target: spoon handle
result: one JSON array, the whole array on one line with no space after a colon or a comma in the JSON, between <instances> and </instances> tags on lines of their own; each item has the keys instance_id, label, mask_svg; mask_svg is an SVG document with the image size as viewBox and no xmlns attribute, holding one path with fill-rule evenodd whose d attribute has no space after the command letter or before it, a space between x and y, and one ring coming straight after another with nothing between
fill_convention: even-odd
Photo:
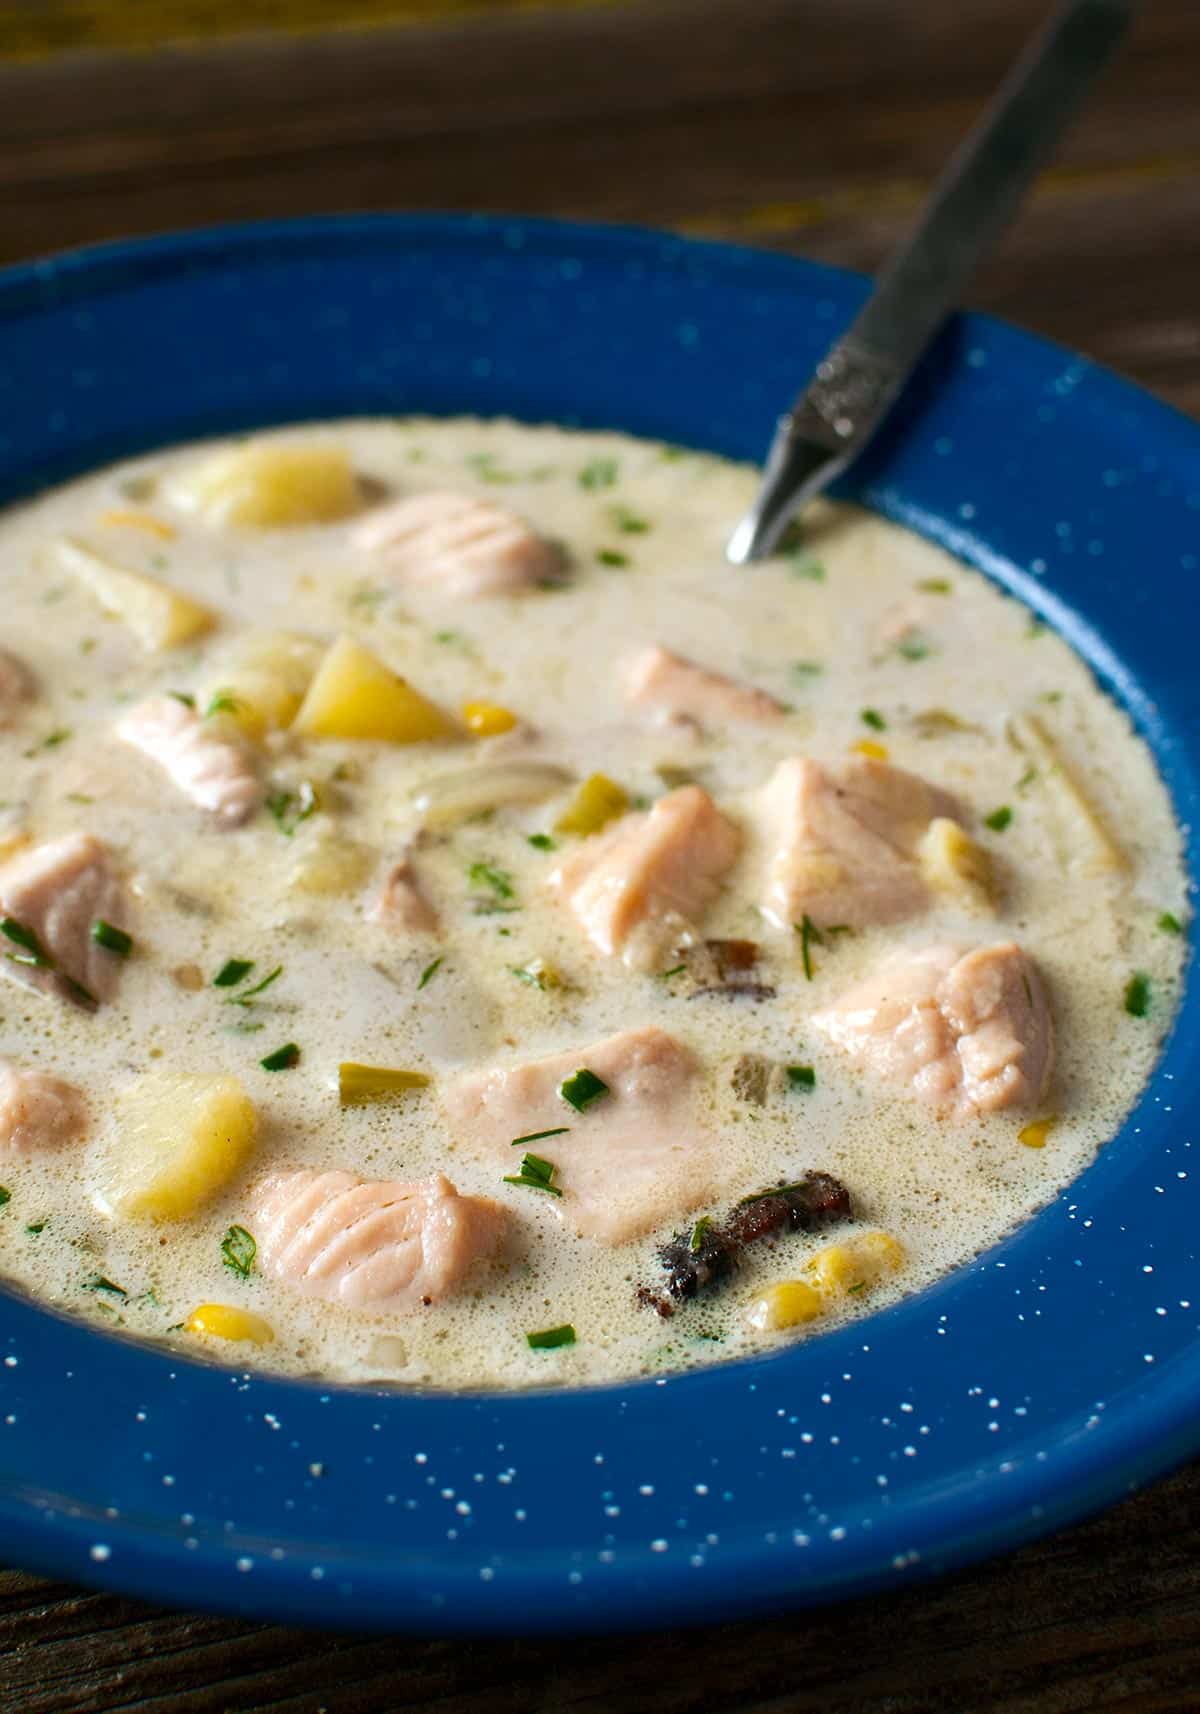
<instances>
[{"instance_id":1,"label":"spoon handle","mask_svg":"<svg viewBox=\"0 0 1200 1714\"><path fill-rule=\"evenodd\" d=\"M935 333L954 306L978 258L1010 221L1022 196L1130 23L1135 0L1065 0L1026 48L986 110L941 174L910 237L890 260L858 316L819 363L814 378L778 424L759 496L729 542L728 557L737 564L769 554L798 509L839 474L873 435Z\"/></svg>"}]
</instances>

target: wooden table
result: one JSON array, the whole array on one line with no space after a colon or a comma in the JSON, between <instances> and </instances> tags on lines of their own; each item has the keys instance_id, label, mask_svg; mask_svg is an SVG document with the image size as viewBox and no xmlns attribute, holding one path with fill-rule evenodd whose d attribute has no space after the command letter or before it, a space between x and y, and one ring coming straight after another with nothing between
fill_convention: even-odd
<instances>
[{"instance_id":1,"label":"wooden table","mask_svg":"<svg viewBox=\"0 0 1200 1714\"><path fill-rule=\"evenodd\" d=\"M1037 0L586 0L549 7L509 0L210 0L8 0L0 15L0 194L0 261L98 239L213 221L362 208L484 208L658 223L873 268L901 233L930 180L1044 6ZM184 1614L0 1572L0 1714L98 1714L102 1710L387 1714L399 1709L481 1714L593 1709L608 1714L822 1710L824 1714L1049 1714L1200 1710L1200 1472L1193 1468L1069 1534L939 1584L812 1615L629 1641L453 1643L339 1638ZM1149 0L1132 42L1007 241L978 278L972 300L1115 365L1185 410L1200 412L1200 7L1196 0Z\"/></svg>"}]
</instances>

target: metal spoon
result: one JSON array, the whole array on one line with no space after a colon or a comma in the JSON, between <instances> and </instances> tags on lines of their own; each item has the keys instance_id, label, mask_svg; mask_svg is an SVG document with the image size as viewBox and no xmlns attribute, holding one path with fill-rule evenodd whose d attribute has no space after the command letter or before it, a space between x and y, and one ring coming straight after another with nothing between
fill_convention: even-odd
<instances>
[{"instance_id":1,"label":"metal spoon","mask_svg":"<svg viewBox=\"0 0 1200 1714\"><path fill-rule=\"evenodd\" d=\"M1127 28L1136 0L1064 0L1012 69L990 105L938 180L913 234L889 262L863 309L818 365L814 379L778 423L758 497L729 540L726 557L737 565L769 555L800 508L839 475L873 436L937 330L953 308L978 258L1011 219L1023 194Z\"/></svg>"}]
</instances>

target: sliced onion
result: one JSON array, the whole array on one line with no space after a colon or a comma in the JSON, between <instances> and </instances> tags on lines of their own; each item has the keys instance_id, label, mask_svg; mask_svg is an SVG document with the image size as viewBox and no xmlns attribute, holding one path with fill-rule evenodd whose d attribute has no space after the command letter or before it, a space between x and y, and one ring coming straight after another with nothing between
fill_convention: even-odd
<instances>
[{"instance_id":1,"label":"sliced onion","mask_svg":"<svg viewBox=\"0 0 1200 1714\"><path fill-rule=\"evenodd\" d=\"M573 776L562 767L549 763L512 761L508 763L494 763L442 774L423 783L414 793L414 804L428 825L439 825L470 817L489 810L512 805L538 803L552 796L571 782Z\"/></svg>"}]
</instances>

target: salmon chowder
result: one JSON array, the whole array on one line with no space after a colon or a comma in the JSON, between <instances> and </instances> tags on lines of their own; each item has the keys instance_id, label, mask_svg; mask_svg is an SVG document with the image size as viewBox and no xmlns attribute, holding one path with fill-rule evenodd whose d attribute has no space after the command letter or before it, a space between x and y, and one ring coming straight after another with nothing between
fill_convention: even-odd
<instances>
[{"instance_id":1,"label":"salmon chowder","mask_svg":"<svg viewBox=\"0 0 1200 1714\"><path fill-rule=\"evenodd\" d=\"M732 570L722 544L757 484L750 467L620 436L494 421L348 421L163 452L87 477L0 516L0 1272L48 1303L197 1355L327 1378L454 1388L603 1382L775 1347L876 1308L975 1256L1059 1190L1115 1132L1148 1077L1175 1003L1187 915L1180 833L1147 749L1066 644L984 579L912 534L851 507L815 504L795 545L767 563Z\"/></svg>"}]
</instances>

